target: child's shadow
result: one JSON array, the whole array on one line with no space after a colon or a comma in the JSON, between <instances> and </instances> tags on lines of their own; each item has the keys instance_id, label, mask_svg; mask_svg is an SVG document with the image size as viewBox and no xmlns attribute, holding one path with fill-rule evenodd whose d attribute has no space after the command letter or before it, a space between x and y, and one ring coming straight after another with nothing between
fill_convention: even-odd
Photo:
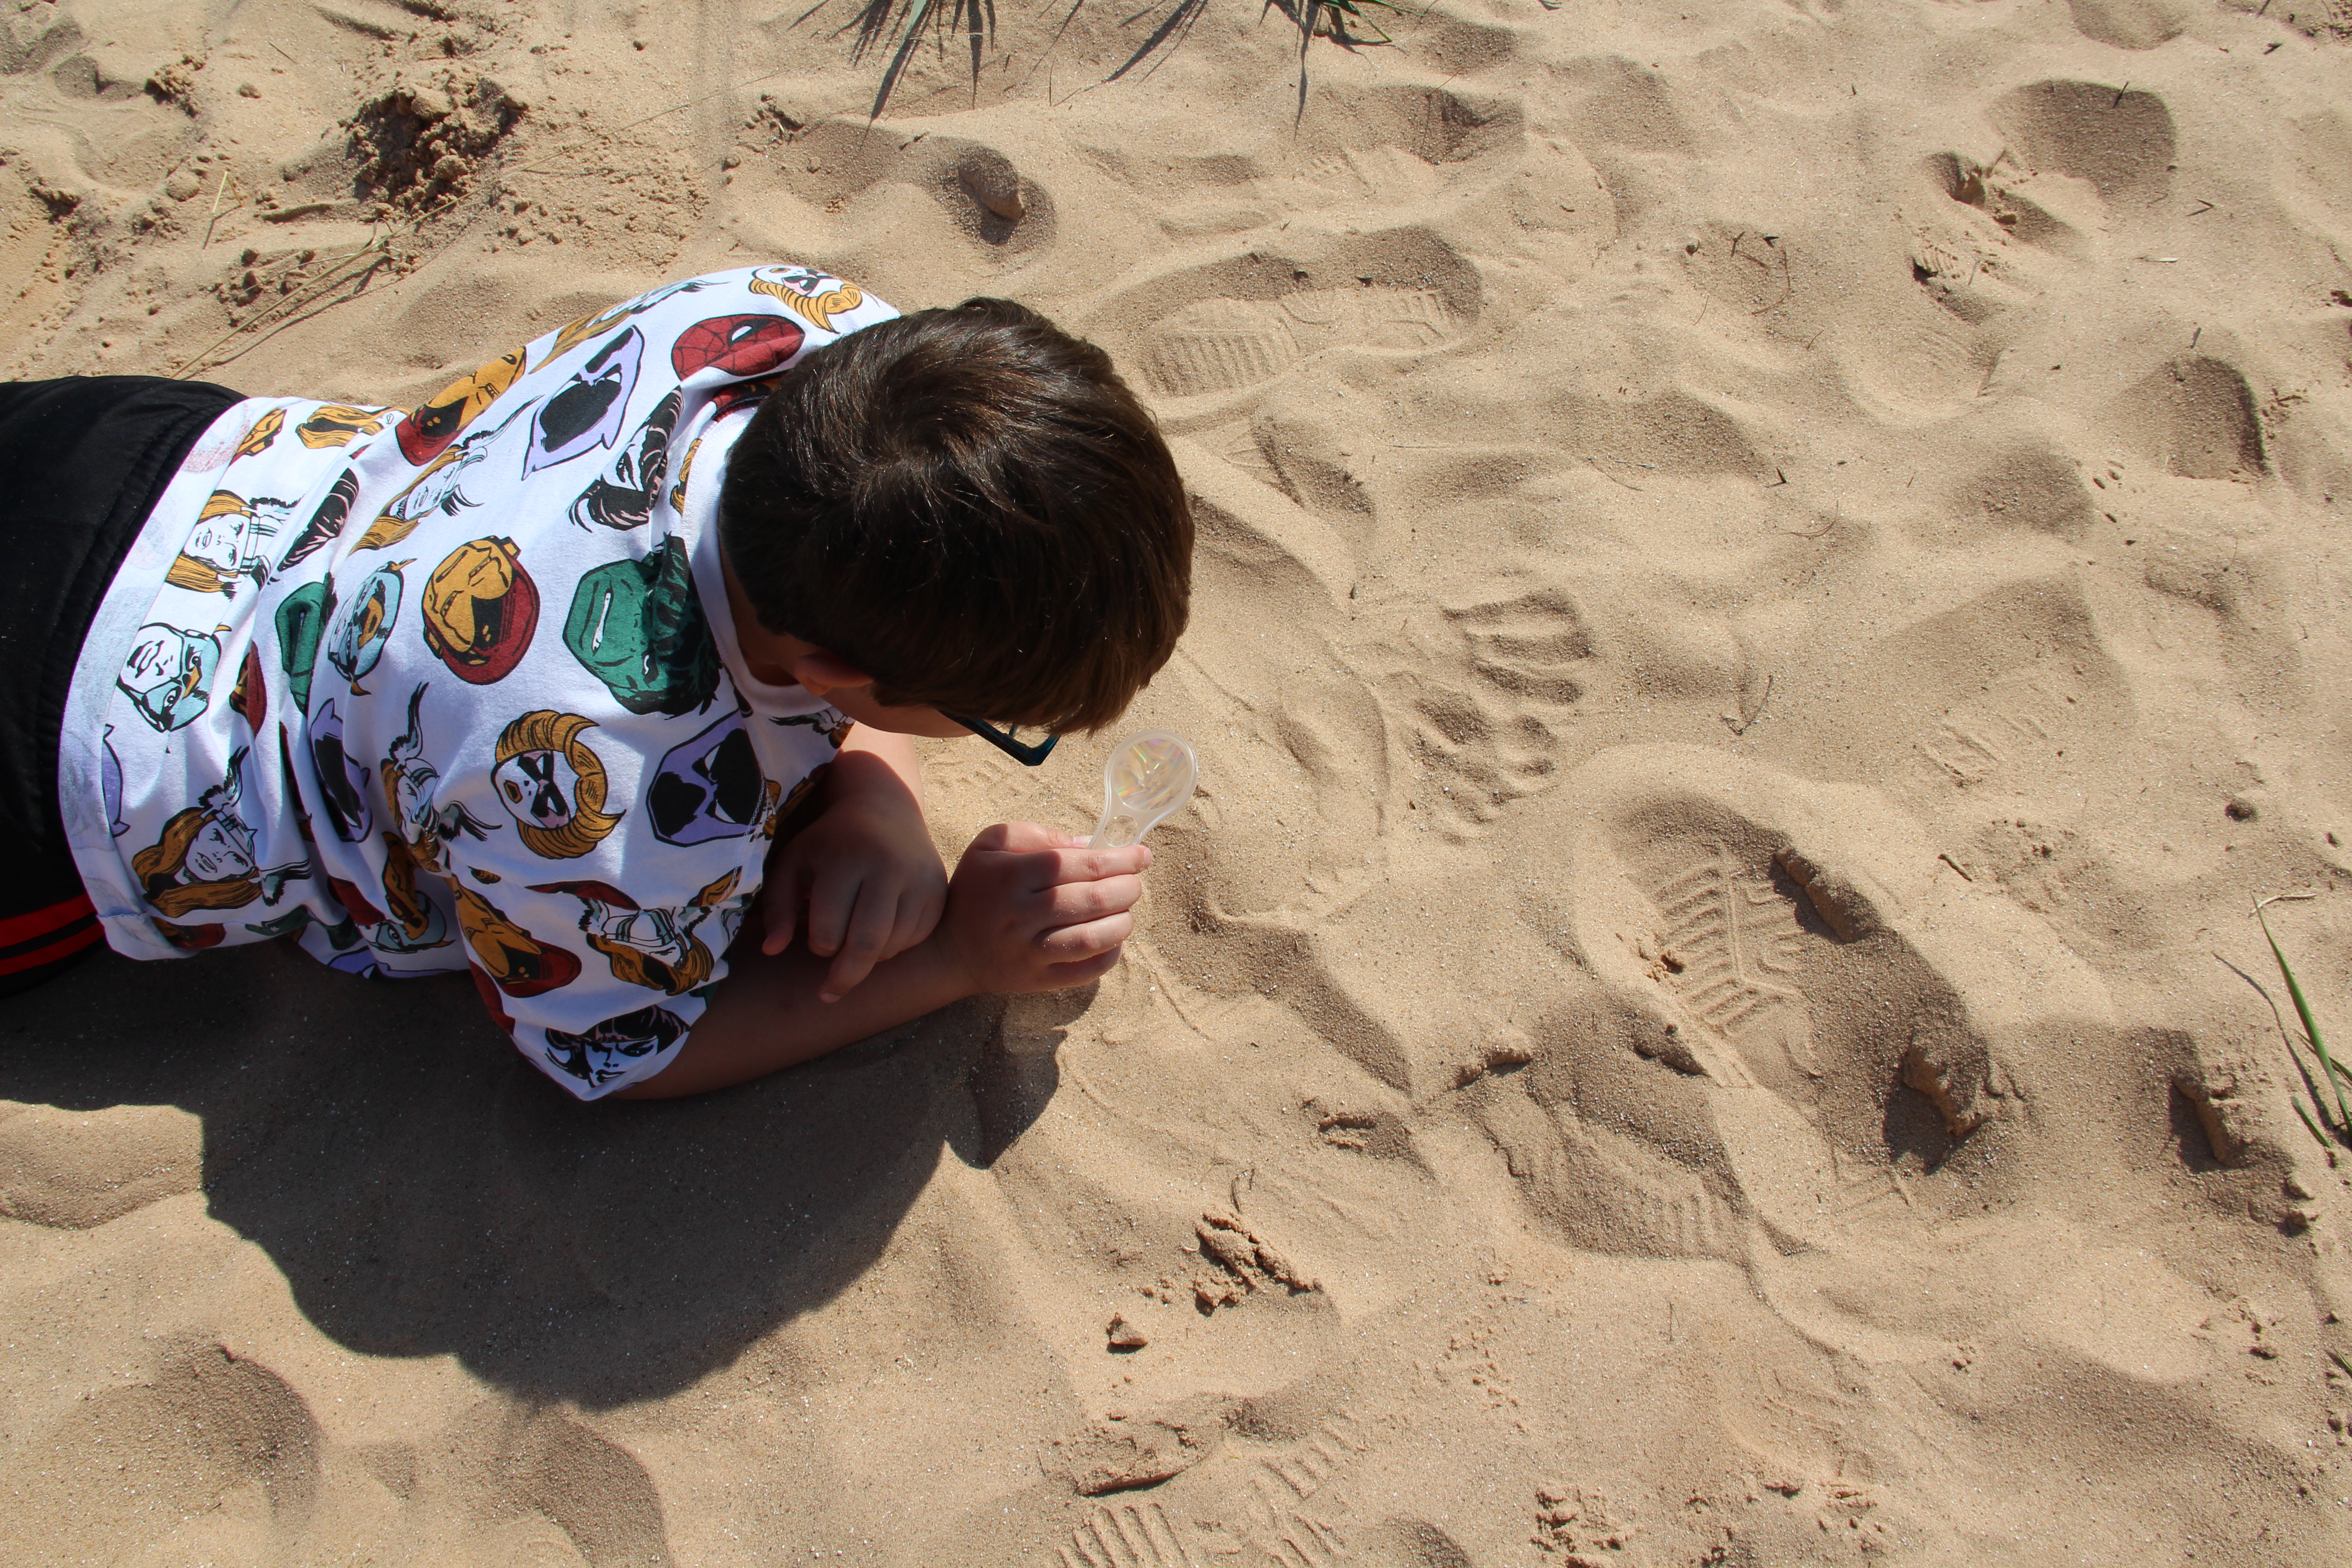
<instances>
[{"instance_id":1,"label":"child's shadow","mask_svg":"<svg viewBox=\"0 0 2352 1568\"><path fill-rule=\"evenodd\" d=\"M756 1339L846 1288L879 1254L950 1145L970 1161L1007 1141L1003 1109L992 1106L985 1135L970 1081L992 1037L1000 1004L965 1002L814 1064L736 1089L680 1102L574 1104L530 1068L488 1023L465 977L373 983L330 973L280 943L209 952L189 963L137 963L102 953L51 984L0 1005L0 1099L75 1110L156 1103L182 1106L203 1122L201 1187L211 1215L269 1253L310 1321L352 1351L382 1354L451 1353L485 1380L520 1394L603 1406L669 1393L729 1363ZM0 1188L26 1192L25 1173L8 1171ZM42 1134L53 1142L74 1132L61 1119Z\"/></svg>"}]
</instances>

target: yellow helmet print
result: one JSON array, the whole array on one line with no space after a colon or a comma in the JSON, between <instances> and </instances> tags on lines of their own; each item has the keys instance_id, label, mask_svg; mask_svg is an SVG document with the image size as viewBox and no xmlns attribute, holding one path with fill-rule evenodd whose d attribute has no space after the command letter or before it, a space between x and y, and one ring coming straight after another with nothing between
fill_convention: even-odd
<instances>
[{"instance_id":1,"label":"yellow helmet print","mask_svg":"<svg viewBox=\"0 0 2352 1568\"><path fill-rule=\"evenodd\" d=\"M520 563L518 549L510 539L483 538L457 547L441 561L426 582L423 603L423 636L434 653L460 679L475 685L493 683L510 672L530 645L539 616L540 599L536 585Z\"/></svg>"}]
</instances>

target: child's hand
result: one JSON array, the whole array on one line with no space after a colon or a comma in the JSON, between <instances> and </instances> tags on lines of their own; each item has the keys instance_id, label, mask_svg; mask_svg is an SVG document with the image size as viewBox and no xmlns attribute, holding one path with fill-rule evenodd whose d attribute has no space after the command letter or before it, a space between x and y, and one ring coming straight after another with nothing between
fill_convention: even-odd
<instances>
[{"instance_id":1,"label":"child's hand","mask_svg":"<svg viewBox=\"0 0 2352 1568\"><path fill-rule=\"evenodd\" d=\"M1113 968L1135 923L1130 911L1143 890L1139 874L1151 861L1151 851L1141 846L1096 850L1084 847L1086 840L1032 823L992 826L982 831L964 852L950 885L940 939L950 949L972 991L1011 993L1060 989L1085 984Z\"/></svg>"},{"instance_id":2,"label":"child's hand","mask_svg":"<svg viewBox=\"0 0 2352 1568\"><path fill-rule=\"evenodd\" d=\"M949 879L919 811L908 797L883 792L845 792L815 820L779 849L769 867L764 892L762 952L782 953L793 941L801 910L806 906L805 941L811 953L834 959L819 994L823 1002L835 1002L864 980L876 964L917 945L931 934L945 906Z\"/></svg>"}]
</instances>

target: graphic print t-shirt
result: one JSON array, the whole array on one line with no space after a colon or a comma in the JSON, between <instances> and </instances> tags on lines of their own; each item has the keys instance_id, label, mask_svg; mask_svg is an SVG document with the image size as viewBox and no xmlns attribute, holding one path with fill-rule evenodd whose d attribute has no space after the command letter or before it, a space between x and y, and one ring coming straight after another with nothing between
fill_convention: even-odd
<instances>
[{"instance_id":1,"label":"graphic print t-shirt","mask_svg":"<svg viewBox=\"0 0 2352 1568\"><path fill-rule=\"evenodd\" d=\"M577 1096L592 1099L656 1074L673 1058L717 983L776 827L848 734L849 721L803 691L760 685L741 669L719 564L715 510L727 453L769 381L811 348L897 313L853 286L802 267L768 266L674 283L488 362L413 411L289 399L251 399L225 413L189 454L114 581L78 664L59 765L69 840L112 947L132 957L164 958L291 933L330 966L368 976L469 969L498 1022L532 1062Z\"/></svg>"}]
</instances>

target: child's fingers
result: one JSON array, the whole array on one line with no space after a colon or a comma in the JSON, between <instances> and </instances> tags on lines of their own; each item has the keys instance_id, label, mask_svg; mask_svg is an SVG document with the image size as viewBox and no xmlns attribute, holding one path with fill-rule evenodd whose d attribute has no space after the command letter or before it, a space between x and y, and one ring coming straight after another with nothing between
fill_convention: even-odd
<instances>
[{"instance_id":1,"label":"child's fingers","mask_svg":"<svg viewBox=\"0 0 2352 1568\"><path fill-rule=\"evenodd\" d=\"M838 952L846 935L861 886L860 879L836 876L812 879L805 918L805 942L811 953L828 958Z\"/></svg>"},{"instance_id":2,"label":"child's fingers","mask_svg":"<svg viewBox=\"0 0 2352 1568\"><path fill-rule=\"evenodd\" d=\"M1089 959L1120 946L1135 930L1132 914L1122 911L1087 922L1060 927L1043 933L1037 944L1047 958L1058 965Z\"/></svg>"},{"instance_id":3,"label":"child's fingers","mask_svg":"<svg viewBox=\"0 0 2352 1568\"><path fill-rule=\"evenodd\" d=\"M761 951L770 956L782 953L790 945L796 929L799 906L803 899L802 879L796 867L780 861L762 891L761 914L763 928Z\"/></svg>"},{"instance_id":4,"label":"child's fingers","mask_svg":"<svg viewBox=\"0 0 2352 1568\"><path fill-rule=\"evenodd\" d=\"M894 958L921 943L936 929L944 909L944 894L927 891L903 894L898 906L898 915L883 958Z\"/></svg>"},{"instance_id":5,"label":"child's fingers","mask_svg":"<svg viewBox=\"0 0 2352 1568\"><path fill-rule=\"evenodd\" d=\"M1045 989L1066 989L1087 984L1100 977L1117 965L1123 954L1123 945L1117 945L1088 959L1055 965L1047 970Z\"/></svg>"},{"instance_id":6,"label":"child's fingers","mask_svg":"<svg viewBox=\"0 0 2352 1568\"><path fill-rule=\"evenodd\" d=\"M982 829L967 847L972 851L1024 852L1065 849L1072 844L1072 837L1068 833L1032 822L993 824Z\"/></svg>"},{"instance_id":7,"label":"child's fingers","mask_svg":"<svg viewBox=\"0 0 2352 1568\"><path fill-rule=\"evenodd\" d=\"M1123 875L1091 880L1066 883L1054 889L1048 898L1048 919L1055 925L1074 925L1131 910L1139 900L1144 887L1139 876Z\"/></svg>"},{"instance_id":8,"label":"child's fingers","mask_svg":"<svg viewBox=\"0 0 2352 1568\"><path fill-rule=\"evenodd\" d=\"M896 924L897 899L875 896L870 889L858 901L819 996L823 1001L835 1002L866 979L877 963L884 958Z\"/></svg>"},{"instance_id":9,"label":"child's fingers","mask_svg":"<svg viewBox=\"0 0 2352 1568\"><path fill-rule=\"evenodd\" d=\"M1076 848L1060 850L1051 858L1052 867L1047 885L1060 885L1139 874L1151 864L1152 853L1148 847L1138 845L1114 848L1095 849Z\"/></svg>"}]
</instances>

